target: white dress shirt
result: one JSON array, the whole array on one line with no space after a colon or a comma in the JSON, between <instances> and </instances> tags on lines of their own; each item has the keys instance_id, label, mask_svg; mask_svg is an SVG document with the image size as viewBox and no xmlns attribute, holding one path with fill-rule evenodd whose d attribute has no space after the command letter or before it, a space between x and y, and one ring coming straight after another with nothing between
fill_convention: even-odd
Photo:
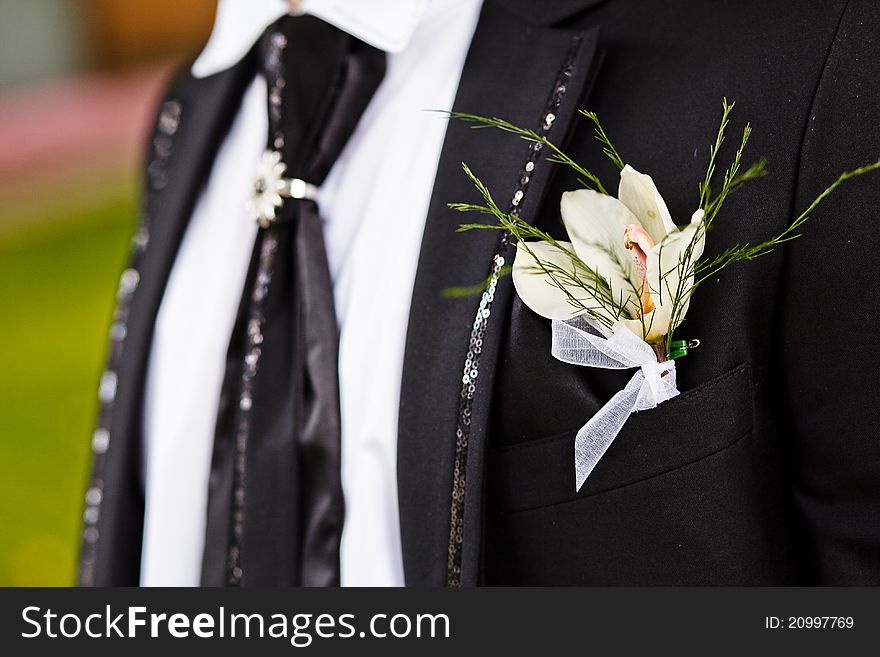
<instances>
[{"instance_id":1,"label":"white dress shirt","mask_svg":"<svg viewBox=\"0 0 880 657\"><path fill-rule=\"evenodd\" d=\"M386 75L351 139L318 194L340 328L339 372L342 431L342 483L347 506L341 549L342 585L403 585L396 473L399 394L410 302L425 221L447 120L426 110L451 108L482 0L304 0L300 8L389 53ZM246 91L239 112L219 150L184 237L159 310L147 374L144 414L144 471L146 502L141 578L142 585L199 585L204 542L208 485L217 412L227 350L257 230L256 224L247 218L246 201L267 136L266 81L258 76ZM214 31L191 72L201 78L233 66L267 27L291 7L282 0L220 0Z\"/></svg>"}]
</instances>

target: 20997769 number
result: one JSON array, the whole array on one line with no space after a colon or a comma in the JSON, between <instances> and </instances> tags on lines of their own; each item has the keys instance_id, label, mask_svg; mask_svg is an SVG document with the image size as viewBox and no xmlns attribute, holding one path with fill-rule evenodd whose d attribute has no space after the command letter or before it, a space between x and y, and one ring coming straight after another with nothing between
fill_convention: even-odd
<instances>
[{"instance_id":1,"label":"20997769 number","mask_svg":"<svg viewBox=\"0 0 880 657\"><path fill-rule=\"evenodd\" d=\"M765 629L852 629L854 626L854 619L850 616L789 616L787 617L765 616Z\"/></svg>"}]
</instances>

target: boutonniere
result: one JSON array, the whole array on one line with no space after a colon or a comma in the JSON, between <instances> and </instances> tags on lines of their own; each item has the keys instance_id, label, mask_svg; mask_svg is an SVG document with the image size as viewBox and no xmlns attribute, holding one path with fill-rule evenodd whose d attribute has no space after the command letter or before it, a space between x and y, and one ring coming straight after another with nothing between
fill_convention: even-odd
<instances>
[{"instance_id":1,"label":"boutonniere","mask_svg":"<svg viewBox=\"0 0 880 657\"><path fill-rule=\"evenodd\" d=\"M707 174L699 186L699 198L693 213L685 222L675 221L652 179L624 161L612 144L595 113L580 111L593 124L603 152L621 171L616 198L609 193L598 177L566 155L560 148L534 131L523 129L500 119L453 113L453 117L474 123L476 127L495 127L545 147L550 161L568 166L576 172L583 187L563 194L560 203L561 217L568 239L562 241L498 207L489 190L465 164L463 168L483 198L483 204L453 203L450 207L461 212L475 212L491 216L495 222L463 224L458 230L492 229L505 231L517 246L511 274L516 291L527 307L552 321L552 354L559 360L580 366L636 370L630 382L578 431L575 441L576 486L578 491L632 413L651 409L677 395L675 361L700 344L698 339L674 340L675 334L687 315L692 297L702 284L733 263L755 259L799 236L798 231L822 200L846 180L880 168L880 161L842 174L779 234L759 244L732 245L713 257L703 258L707 236L732 191L767 173L764 159L744 169L740 163L752 130L747 123L732 162L725 170L714 193L718 155L724 141L734 103L724 101L721 124L710 150Z\"/></svg>"}]
</instances>

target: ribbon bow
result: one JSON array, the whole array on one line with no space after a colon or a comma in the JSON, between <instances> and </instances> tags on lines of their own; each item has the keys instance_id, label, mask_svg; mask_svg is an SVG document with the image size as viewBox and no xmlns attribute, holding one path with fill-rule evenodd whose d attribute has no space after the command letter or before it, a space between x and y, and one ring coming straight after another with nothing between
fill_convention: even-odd
<instances>
[{"instance_id":1,"label":"ribbon bow","mask_svg":"<svg viewBox=\"0 0 880 657\"><path fill-rule=\"evenodd\" d=\"M626 369L639 368L625 387L611 398L577 433L574 453L576 485L578 491L620 431L628 418L633 413L654 408L659 404L678 395L674 361L658 362L654 350L647 343L620 323L611 334L598 324L582 317L567 321L553 320L552 325L552 355L559 360L570 364L608 369Z\"/></svg>"}]
</instances>

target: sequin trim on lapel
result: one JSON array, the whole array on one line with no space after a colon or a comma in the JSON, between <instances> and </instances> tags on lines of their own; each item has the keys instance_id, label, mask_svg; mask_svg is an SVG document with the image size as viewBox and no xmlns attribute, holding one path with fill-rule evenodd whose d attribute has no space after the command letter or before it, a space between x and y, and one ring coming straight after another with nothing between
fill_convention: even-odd
<instances>
[{"instance_id":1,"label":"sequin trim on lapel","mask_svg":"<svg viewBox=\"0 0 880 657\"><path fill-rule=\"evenodd\" d=\"M447 587L460 587L462 582L462 549L464 538L464 513L468 451L474 398L476 394L483 340L489 323L497 284L512 248L510 233L505 233L500 240L499 246L492 260L487 289L483 292L473 325L463 371L457 421L452 493L450 507L450 522L447 555ZM546 137L552 127L573 73L578 51L583 40L581 36L577 35L572 38L572 45L557 78L536 131L540 137ZM527 193L532 174L543 149L542 143L533 143L529 148L527 156L521 168L518 184L509 204L508 213L519 215L521 205Z\"/></svg>"},{"instance_id":2,"label":"sequin trim on lapel","mask_svg":"<svg viewBox=\"0 0 880 657\"><path fill-rule=\"evenodd\" d=\"M174 137L178 130L182 114L182 105L178 99L169 99L162 104L152 144L152 157L147 169L147 192L140 225L132 240L132 253L129 266L121 274L117 294L117 303L113 313L109 334L110 344L107 364L99 383L98 397L100 403L96 428L92 437L93 462L91 479L85 495L84 524L80 557L79 586L92 586L94 582L97 544L101 535L97 526L104 497L104 468L112 440L111 431L114 403L117 393L118 371L123 355L132 300L141 281L140 266L149 243L152 219L158 212L158 194L168 183L167 163L174 149Z\"/></svg>"}]
</instances>

